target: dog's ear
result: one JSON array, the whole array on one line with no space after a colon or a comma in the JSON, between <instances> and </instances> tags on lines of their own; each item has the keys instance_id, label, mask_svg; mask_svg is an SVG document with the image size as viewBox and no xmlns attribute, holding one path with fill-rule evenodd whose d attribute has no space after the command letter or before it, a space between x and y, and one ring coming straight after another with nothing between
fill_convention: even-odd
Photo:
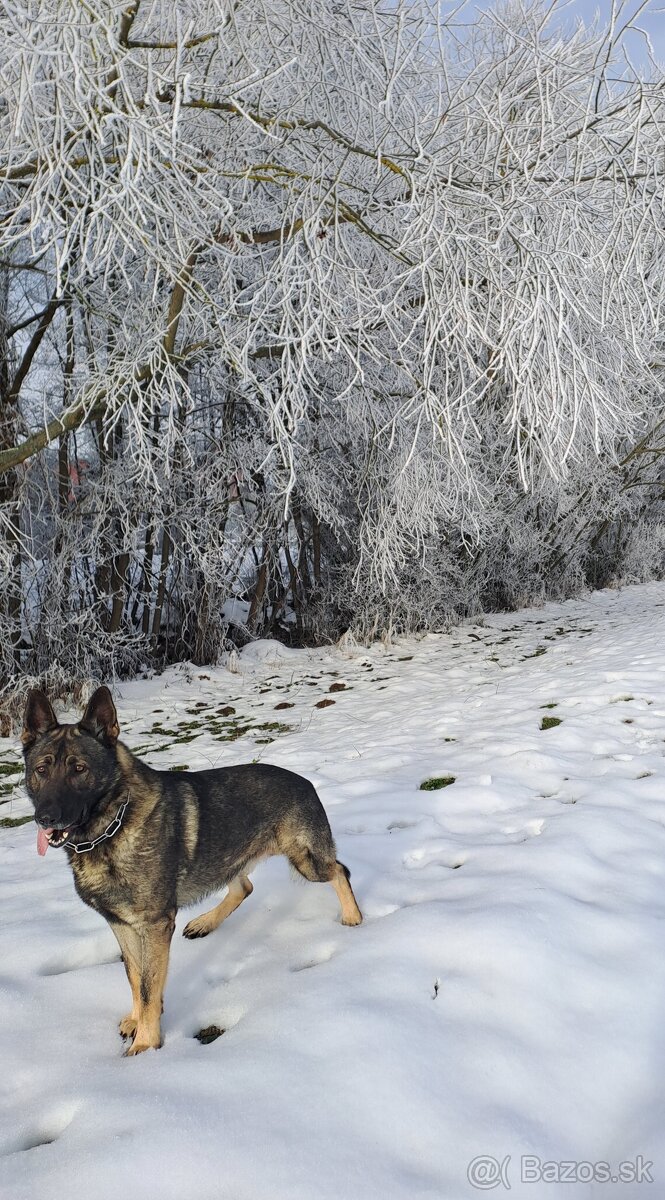
<instances>
[{"instance_id":1,"label":"dog's ear","mask_svg":"<svg viewBox=\"0 0 665 1200\"><path fill-rule=\"evenodd\" d=\"M21 738L24 749L28 749L39 737L50 729L59 725L52 707L44 692L38 689L31 689L28 695L24 716L24 723Z\"/></svg>"},{"instance_id":2,"label":"dog's ear","mask_svg":"<svg viewBox=\"0 0 665 1200\"><path fill-rule=\"evenodd\" d=\"M94 693L89 701L84 714L79 723L80 727L102 741L113 743L118 739L120 733L116 710L109 689L105 686L101 686Z\"/></svg>"}]
</instances>

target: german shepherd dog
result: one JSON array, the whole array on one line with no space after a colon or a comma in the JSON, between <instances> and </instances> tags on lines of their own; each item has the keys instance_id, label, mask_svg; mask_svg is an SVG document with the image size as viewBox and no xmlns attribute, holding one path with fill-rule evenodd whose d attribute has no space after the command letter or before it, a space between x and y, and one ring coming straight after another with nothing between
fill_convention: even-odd
<instances>
[{"instance_id":1,"label":"german shepherd dog","mask_svg":"<svg viewBox=\"0 0 665 1200\"><path fill-rule=\"evenodd\" d=\"M306 880L331 883L340 901L342 924L355 926L363 920L350 885L348 868L336 860L335 846L326 814L311 782L277 766L256 764L197 771L188 775L151 769L120 742L116 710L109 689L101 686L94 694L77 724L60 724L46 695L38 689L29 692L22 736L28 793L35 808L39 852L63 846L72 867L76 889L82 900L106 918L119 944L132 994L132 1010L119 1024L121 1036L131 1040L128 1056L161 1046L160 1022L170 946L177 910L227 886L228 892L220 903L185 926L184 937L201 938L212 932L254 890L247 874L259 860L281 853Z\"/></svg>"}]
</instances>

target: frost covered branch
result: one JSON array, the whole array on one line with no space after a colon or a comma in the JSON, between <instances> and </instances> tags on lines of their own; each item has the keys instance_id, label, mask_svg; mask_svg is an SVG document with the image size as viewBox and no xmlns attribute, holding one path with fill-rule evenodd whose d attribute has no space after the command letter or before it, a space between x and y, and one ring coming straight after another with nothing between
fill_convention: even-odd
<instances>
[{"instance_id":1,"label":"frost covered branch","mask_svg":"<svg viewBox=\"0 0 665 1200\"><path fill-rule=\"evenodd\" d=\"M260 3L256 0L113 4L99 0L8 0L0 17L0 174L3 200L0 233L8 365L0 453L7 575L4 604L14 662L55 644L40 615L53 546L64 570L60 611L79 636L90 619L113 659L116 633L131 647L161 644L167 656L218 652L231 619L254 631L310 622L314 637L355 621L413 625L471 607L493 594L485 551L532 537L534 561L557 563L558 512L569 530L581 494L593 529L606 519L620 460L661 413L665 82L656 69L642 79L623 58L621 22L564 32L562 11L507 4L461 29L432 3ZM16 548L38 540L34 563Z\"/></svg>"}]
</instances>

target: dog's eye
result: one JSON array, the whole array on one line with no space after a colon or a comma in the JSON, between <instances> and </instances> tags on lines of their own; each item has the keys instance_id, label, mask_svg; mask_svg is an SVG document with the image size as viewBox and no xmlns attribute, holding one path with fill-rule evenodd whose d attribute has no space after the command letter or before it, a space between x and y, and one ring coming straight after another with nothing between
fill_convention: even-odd
<instances>
[{"instance_id":1,"label":"dog's eye","mask_svg":"<svg viewBox=\"0 0 665 1200\"><path fill-rule=\"evenodd\" d=\"M43 775L47 773L48 768L46 764L40 764L36 766L35 770L38 774Z\"/></svg>"},{"instance_id":2,"label":"dog's eye","mask_svg":"<svg viewBox=\"0 0 665 1200\"><path fill-rule=\"evenodd\" d=\"M86 766L83 764L76 764L75 769L76 772L79 773L83 772L86 770Z\"/></svg>"}]
</instances>

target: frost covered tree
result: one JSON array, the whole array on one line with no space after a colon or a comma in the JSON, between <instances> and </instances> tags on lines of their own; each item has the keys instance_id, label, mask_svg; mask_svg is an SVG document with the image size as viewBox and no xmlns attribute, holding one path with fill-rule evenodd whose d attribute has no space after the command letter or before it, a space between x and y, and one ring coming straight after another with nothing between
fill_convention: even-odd
<instances>
[{"instance_id":1,"label":"frost covered tree","mask_svg":"<svg viewBox=\"0 0 665 1200\"><path fill-rule=\"evenodd\" d=\"M182 658L212 660L232 636L267 632L300 639L334 637L350 626L366 637L385 628L432 627L483 604L509 604L662 567L660 449L663 372L665 81L654 63L643 79L623 53L621 19L602 29L563 28L564 13L510 4L464 25L422 0L307 0L124 0L7 0L0 15L0 463L2 676L6 686L17 672L68 680Z\"/></svg>"}]
</instances>

